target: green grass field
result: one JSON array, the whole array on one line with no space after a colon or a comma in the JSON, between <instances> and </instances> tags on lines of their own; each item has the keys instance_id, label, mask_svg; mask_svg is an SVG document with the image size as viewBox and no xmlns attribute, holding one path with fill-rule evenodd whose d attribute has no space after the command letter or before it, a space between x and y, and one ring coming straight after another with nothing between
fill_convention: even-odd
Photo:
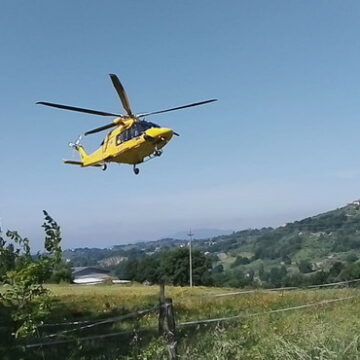
<instances>
[{"instance_id":1,"label":"green grass field","mask_svg":"<svg viewBox=\"0 0 360 360\"><path fill-rule=\"evenodd\" d=\"M353 288L274 292L259 291L254 293L214 298L200 297L240 290L198 287L193 288L168 286L165 295L173 299L177 324L185 321L234 316L240 314L264 313L271 310L319 302L323 300L355 296L359 297L331 304L284 312L258 315L246 318L203 325L181 326L177 327L178 351L180 359L307 359L360 359L360 344L359 339L360 329L360 290ZM60 344L28 351L27 355L29 359L110 359L167 359L166 343L158 334L158 313L151 313L138 320L132 320L85 329L57 338L57 340L72 338L80 341L67 344ZM75 320L103 319L158 305L159 287L109 285L89 286L67 285L50 285L54 309L48 323ZM123 330L129 333L107 338L85 341L80 338L94 335L118 332ZM68 329L68 327L41 328L39 336Z\"/></svg>"}]
</instances>

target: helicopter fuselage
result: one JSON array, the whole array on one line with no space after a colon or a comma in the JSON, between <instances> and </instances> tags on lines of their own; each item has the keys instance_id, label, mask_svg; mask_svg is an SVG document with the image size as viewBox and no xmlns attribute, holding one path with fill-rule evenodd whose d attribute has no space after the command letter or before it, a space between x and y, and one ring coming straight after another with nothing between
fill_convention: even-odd
<instances>
[{"instance_id":1,"label":"helicopter fuselage","mask_svg":"<svg viewBox=\"0 0 360 360\"><path fill-rule=\"evenodd\" d=\"M107 134L100 148L90 154L86 154L85 149L80 145L77 146L81 157L83 167L89 166L93 166L97 164L112 162L119 163L131 164L135 165L143 162L144 159L156 153L170 141L173 135L173 130L166 128L162 128L154 124L143 121L137 121L130 119L121 122L123 123Z\"/></svg>"}]
</instances>

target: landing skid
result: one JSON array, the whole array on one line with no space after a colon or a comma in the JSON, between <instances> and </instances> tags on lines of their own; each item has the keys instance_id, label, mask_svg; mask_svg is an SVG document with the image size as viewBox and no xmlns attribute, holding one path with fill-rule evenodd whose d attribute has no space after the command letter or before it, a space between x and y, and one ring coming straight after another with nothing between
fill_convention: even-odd
<instances>
[{"instance_id":1,"label":"landing skid","mask_svg":"<svg viewBox=\"0 0 360 360\"><path fill-rule=\"evenodd\" d=\"M142 162L144 163L150 160L160 156L162 155L163 151L159 149L156 149L153 154L152 154L145 160ZM133 170L135 175L138 175L140 171L140 170L136 165L138 164L134 164L133 166Z\"/></svg>"},{"instance_id":2,"label":"landing skid","mask_svg":"<svg viewBox=\"0 0 360 360\"><path fill-rule=\"evenodd\" d=\"M138 166L137 168L135 163L133 166L133 170L135 175L138 175L140 170L139 170Z\"/></svg>"}]
</instances>

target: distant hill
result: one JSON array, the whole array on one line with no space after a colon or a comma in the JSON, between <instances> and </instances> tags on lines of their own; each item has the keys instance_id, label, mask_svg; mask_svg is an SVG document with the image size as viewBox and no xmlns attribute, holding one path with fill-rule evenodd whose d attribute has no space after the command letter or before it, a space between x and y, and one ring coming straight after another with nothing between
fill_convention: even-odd
<instances>
[{"instance_id":1,"label":"distant hill","mask_svg":"<svg viewBox=\"0 0 360 360\"><path fill-rule=\"evenodd\" d=\"M355 201L343 207L299 221L292 222L277 228L249 229L216 236L210 236L200 239L196 236L193 246L204 252L212 254L218 258L218 263L223 264L224 268L258 269L260 265L268 269L272 266L285 265L289 271L296 268L301 261L310 262L313 269L328 269L335 261L344 261L349 255L360 256L360 201ZM114 265L118 261L130 258L139 258L159 252L181 246L186 246L187 242L182 239L168 238L155 241L143 242L132 244L115 246L111 249L76 249L64 251L64 257L69 259L77 266L104 264Z\"/></svg>"},{"instance_id":2,"label":"distant hill","mask_svg":"<svg viewBox=\"0 0 360 360\"><path fill-rule=\"evenodd\" d=\"M228 235L234 232L232 231L234 230L211 229L193 229L192 232L195 239L202 239L211 238L224 235ZM171 237L172 238L186 240L188 239L188 235L189 231L181 231L183 232L178 232L169 237Z\"/></svg>"},{"instance_id":3,"label":"distant hill","mask_svg":"<svg viewBox=\"0 0 360 360\"><path fill-rule=\"evenodd\" d=\"M286 265L290 268L305 260L311 263L314 270L320 269L327 270L335 261L344 261L350 254L359 256L360 252L360 200L354 202L338 209L284 225L275 229L270 228L237 232L230 235L212 239L207 251L222 254L221 260L225 266L235 262L236 258L240 256L247 259L243 261L238 260L240 266L244 268L256 268L261 261L265 266L278 265Z\"/></svg>"}]
</instances>

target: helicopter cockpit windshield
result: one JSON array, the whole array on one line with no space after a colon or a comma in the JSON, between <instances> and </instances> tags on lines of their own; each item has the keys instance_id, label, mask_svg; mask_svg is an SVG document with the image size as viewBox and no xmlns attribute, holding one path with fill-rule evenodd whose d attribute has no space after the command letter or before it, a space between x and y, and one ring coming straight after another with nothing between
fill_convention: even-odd
<instances>
[{"instance_id":1,"label":"helicopter cockpit windshield","mask_svg":"<svg viewBox=\"0 0 360 360\"><path fill-rule=\"evenodd\" d=\"M142 120L137 122L136 122L128 129L124 131L120 134L117 137L116 143L118 145L135 137L137 137L144 133L147 130L151 128L159 128L160 126L154 123Z\"/></svg>"},{"instance_id":2,"label":"helicopter cockpit windshield","mask_svg":"<svg viewBox=\"0 0 360 360\"><path fill-rule=\"evenodd\" d=\"M150 122L148 122L143 120L135 123L132 127L133 128L137 126L138 129L142 129L142 133L143 132L151 128L160 128L160 126L154 123Z\"/></svg>"}]
</instances>

